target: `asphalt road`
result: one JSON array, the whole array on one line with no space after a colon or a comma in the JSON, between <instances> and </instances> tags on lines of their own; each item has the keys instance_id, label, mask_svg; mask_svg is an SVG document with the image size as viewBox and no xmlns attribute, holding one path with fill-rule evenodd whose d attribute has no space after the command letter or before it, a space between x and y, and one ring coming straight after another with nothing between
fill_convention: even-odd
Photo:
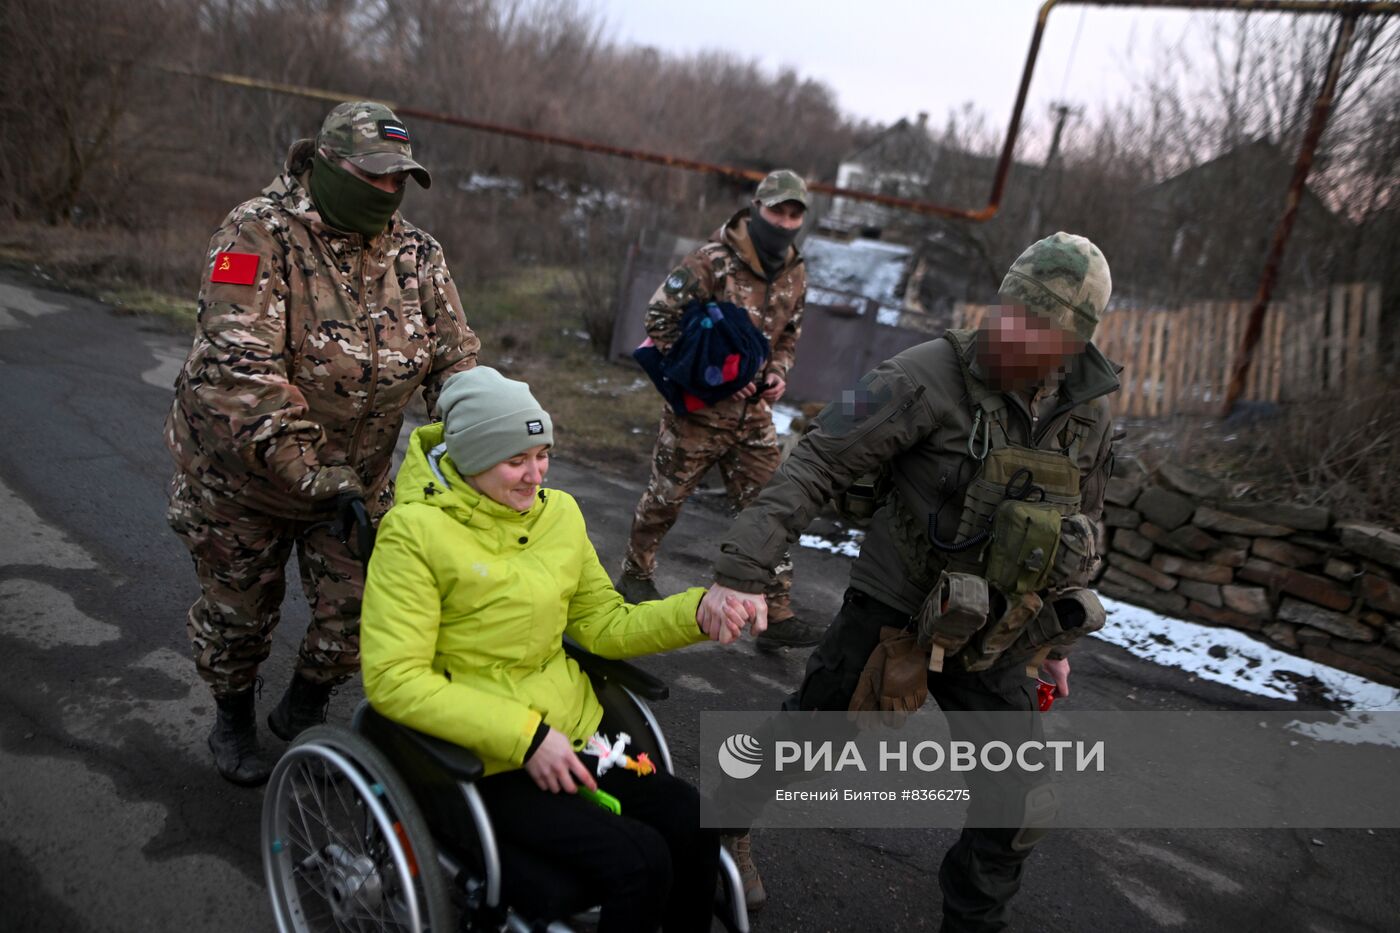
<instances>
[{"instance_id":1,"label":"asphalt road","mask_svg":"<svg viewBox=\"0 0 1400 933\"><path fill-rule=\"evenodd\" d=\"M5 275L0 276L0 653L0 931L258 931L271 929L258 849L259 792L238 789L216 777L205 744L213 706L189 662L183 620L196 591L187 555L163 522L164 488L171 467L160 437L174 372L189 342L160 325ZM1037 850L1011 914L1017 930L1347 931L1400 929L1400 831L1065 831L1054 833ZM754 923L757 930L936 930L939 911L937 864L954 833L940 830L867 831L773 830L755 834L755 848L771 899ZM702 646L644 662L673 685L671 699L656 706L683 773L694 774L698 710L771 708L797 682L806 652L763 655L746 642L731 651ZM1075 654L1074 703L1081 709L1258 709L1258 698L1194 680L1096 641ZM604 563L615 568L644 473L642 465L620 467L624 481L570 462L561 450L549 482L579 496ZM727 520L722 511L701 504L688 510L663 551L662 590L701 582ZM798 610L826 619L837 604L848 571L845 559L805 549L797 554ZM306 614L292 585L260 708L269 709L285 685ZM343 720L362 694L348 684L332 702L332 720Z\"/></svg>"}]
</instances>

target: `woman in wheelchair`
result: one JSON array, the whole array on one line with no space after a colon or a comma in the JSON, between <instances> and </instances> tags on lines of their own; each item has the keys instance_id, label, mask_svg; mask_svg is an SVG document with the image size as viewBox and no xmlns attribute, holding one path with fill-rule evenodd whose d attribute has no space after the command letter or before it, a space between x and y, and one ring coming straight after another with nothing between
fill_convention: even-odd
<instances>
[{"instance_id":1,"label":"woman in wheelchair","mask_svg":"<svg viewBox=\"0 0 1400 933\"><path fill-rule=\"evenodd\" d=\"M397 504L382 520L368 573L362 611L361 654L366 695L375 709L390 719L472 749L484 762L487 776L476 784L495 825L508 890L541 892L563 874L580 883L601 908L598 930L709 930L718 867L718 835L699 826L699 799L694 787L668 774L618 765L596 779L583 751L603 722L603 710L586 676L562 648L565 634L598 655L621 658L674 649L706 639L696 617L704 591L698 588L658 601L629 606L613 588L591 545L579 507L571 495L541 486L548 468L553 425L525 385L480 366L450 378L439 401L443 422L416 429L397 479ZM744 623L743 607L728 605L713 628L732 637ZM620 816L577 794L580 788L605 791L621 802Z\"/></svg>"}]
</instances>

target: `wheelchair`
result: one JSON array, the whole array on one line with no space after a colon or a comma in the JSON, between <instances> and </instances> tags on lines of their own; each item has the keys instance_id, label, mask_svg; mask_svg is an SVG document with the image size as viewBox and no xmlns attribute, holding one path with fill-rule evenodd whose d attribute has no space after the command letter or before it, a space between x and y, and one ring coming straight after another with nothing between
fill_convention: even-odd
<instances>
[{"instance_id":1,"label":"wheelchair","mask_svg":"<svg viewBox=\"0 0 1400 933\"><path fill-rule=\"evenodd\" d=\"M385 719L362 701L348 727L320 725L301 734L275 766L265 792L261 823L262 860L271 902L279 933L311 933L322 930L427 933L491 931L566 933L597 918L595 906L577 881L556 871L557 882L544 891L516 892L512 902L506 895L510 880L502 876L502 855L475 781L483 775L483 764L472 751ZM657 721L645 702L665 699L670 691L664 682L626 662L601 658L566 640L565 649L589 678L604 709L609 730L630 733L629 752L646 752L659 769L672 772L672 759ZM722 849L715 915L730 933L748 933L749 924L739 872L728 852Z\"/></svg>"}]
</instances>

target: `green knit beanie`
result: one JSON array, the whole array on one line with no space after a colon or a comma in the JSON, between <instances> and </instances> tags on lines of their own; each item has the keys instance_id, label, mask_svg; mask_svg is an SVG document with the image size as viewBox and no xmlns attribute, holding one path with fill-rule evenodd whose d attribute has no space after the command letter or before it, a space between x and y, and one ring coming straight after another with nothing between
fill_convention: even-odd
<instances>
[{"instance_id":1,"label":"green knit beanie","mask_svg":"<svg viewBox=\"0 0 1400 933\"><path fill-rule=\"evenodd\" d=\"M1050 321L1064 331L1074 333L1086 342L1091 340L1111 295L1111 278L1108 263L1099 248L1082 236L1058 232L1029 246L1012 265L999 289L1000 296L1026 306L1028 310Z\"/></svg>"},{"instance_id":2,"label":"green knit beanie","mask_svg":"<svg viewBox=\"0 0 1400 933\"><path fill-rule=\"evenodd\" d=\"M491 367L477 366L472 369L454 374L445 383L438 405L443 418L448 455L462 476L471 476L482 472L537 445L553 445L552 421L531 393L527 383L508 379Z\"/></svg>"}]
</instances>

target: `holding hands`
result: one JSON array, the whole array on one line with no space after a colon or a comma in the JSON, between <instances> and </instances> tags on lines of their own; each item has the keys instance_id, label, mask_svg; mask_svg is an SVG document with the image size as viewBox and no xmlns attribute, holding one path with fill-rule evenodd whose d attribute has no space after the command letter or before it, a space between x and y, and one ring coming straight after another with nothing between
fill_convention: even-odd
<instances>
[{"instance_id":1,"label":"holding hands","mask_svg":"<svg viewBox=\"0 0 1400 933\"><path fill-rule=\"evenodd\" d=\"M714 583L701 600L697 612L697 624L707 636L723 645L727 645L737 640L745 627L751 626L754 635L762 633L767 628L767 605L764 595L739 591Z\"/></svg>"}]
</instances>

